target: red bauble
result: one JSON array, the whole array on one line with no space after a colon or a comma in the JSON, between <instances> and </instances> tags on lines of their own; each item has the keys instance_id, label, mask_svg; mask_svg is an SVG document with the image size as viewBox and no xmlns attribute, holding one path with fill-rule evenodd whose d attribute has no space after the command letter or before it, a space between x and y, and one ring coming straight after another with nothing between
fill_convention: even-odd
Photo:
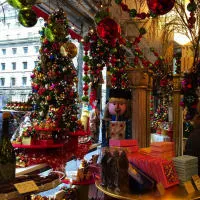
<instances>
[{"instance_id":1,"label":"red bauble","mask_svg":"<svg viewBox=\"0 0 200 200\"><path fill-rule=\"evenodd\" d=\"M84 91L87 91L89 88L88 84L85 84L83 88Z\"/></svg>"},{"instance_id":2,"label":"red bauble","mask_svg":"<svg viewBox=\"0 0 200 200\"><path fill-rule=\"evenodd\" d=\"M167 13L173 8L175 1L176 0L147 0L147 4L149 8L150 11L155 14L159 15L163 15Z\"/></svg>"},{"instance_id":3,"label":"red bauble","mask_svg":"<svg viewBox=\"0 0 200 200\"><path fill-rule=\"evenodd\" d=\"M119 25L112 19L107 17L108 18L105 18L98 23L97 28L97 32L100 38L110 41L119 37L121 33L121 29Z\"/></svg>"}]
</instances>

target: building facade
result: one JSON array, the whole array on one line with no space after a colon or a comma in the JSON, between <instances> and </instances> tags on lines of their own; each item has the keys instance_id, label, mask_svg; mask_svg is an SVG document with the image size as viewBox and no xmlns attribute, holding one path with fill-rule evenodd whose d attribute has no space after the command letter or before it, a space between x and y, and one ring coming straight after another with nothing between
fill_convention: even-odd
<instances>
[{"instance_id":1,"label":"building facade","mask_svg":"<svg viewBox=\"0 0 200 200\"><path fill-rule=\"evenodd\" d=\"M10 6L8 5L4 5L4 12L0 12L0 107L4 106L7 101L19 101L21 102L26 101L31 91L31 80L30 76L34 67L37 65L39 58L40 40L40 36L39 31L44 24L44 20L41 18L39 18L37 23L34 27L28 28L22 26L18 21L18 11Z\"/></svg>"}]
</instances>

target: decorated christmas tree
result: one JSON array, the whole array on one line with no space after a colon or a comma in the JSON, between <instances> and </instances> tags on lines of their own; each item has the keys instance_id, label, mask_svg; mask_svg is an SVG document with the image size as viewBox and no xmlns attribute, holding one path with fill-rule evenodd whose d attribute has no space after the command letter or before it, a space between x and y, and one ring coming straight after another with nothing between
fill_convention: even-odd
<instances>
[{"instance_id":1,"label":"decorated christmas tree","mask_svg":"<svg viewBox=\"0 0 200 200\"><path fill-rule=\"evenodd\" d=\"M34 106L33 118L35 119L34 125L39 128L45 129L58 130L62 130L70 132L74 132L77 130L83 128L77 116L78 114L78 95L76 90L77 78L77 72L73 64L72 59L77 53L77 49L75 45L71 42L68 36L68 22L65 14L61 8L59 10L50 15L49 19L40 32L41 38L41 44L39 61L38 65L34 68L33 73L31 76L32 80L32 93L31 100Z\"/></svg>"}]
</instances>

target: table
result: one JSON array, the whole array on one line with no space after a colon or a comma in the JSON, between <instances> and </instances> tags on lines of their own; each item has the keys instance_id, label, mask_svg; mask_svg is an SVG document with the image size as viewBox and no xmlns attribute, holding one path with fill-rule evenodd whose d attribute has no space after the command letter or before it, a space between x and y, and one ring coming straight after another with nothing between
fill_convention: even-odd
<instances>
[{"instance_id":1,"label":"table","mask_svg":"<svg viewBox=\"0 0 200 200\"><path fill-rule=\"evenodd\" d=\"M151 191L147 193L141 194L136 194L126 193L116 194L107 190L100 185L100 181L96 181L95 184L98 190L102 191L102 192L108 196L112 197L116 199L129 200L195 200L200 199L200 191L195 191L194 193L190 194L188 194L183 186L178 185L165 190L165 194L161 196L158 192L157 190Z\"/></svg>"}]
</instances>

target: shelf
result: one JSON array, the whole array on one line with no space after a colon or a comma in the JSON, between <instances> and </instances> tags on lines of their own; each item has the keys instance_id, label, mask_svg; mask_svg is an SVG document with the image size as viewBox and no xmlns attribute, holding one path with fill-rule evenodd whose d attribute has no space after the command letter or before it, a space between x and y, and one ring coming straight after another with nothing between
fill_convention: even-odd
<instances>
[{"instance_id":1,"label":"shelf","mask_svg":"<svg viewBox=\"0 0 200 200\"><path fill-rule=\"evenodd\" d=\"M16 148L32 149L40 149L55 148L60 148L64 146L64 144L56 144L42 145L37 144L39 145L30 145L16 144L12 144L13 147Z\"/></svg>"},{"instance_id":2,"label":"shelf","mask_svg":"<svg viewBox=\"0 0 200 200\"><path fill-rule=\"evenodd\" d=\"M55 131L59 131L63 130L64 132L64 129L58 128L43 128L36 126L34 127L36 131L46 131L50 132Z\"/></svg>"},{"instance_id":3,"label":"shelf","mask_svg":"<svg viewBox=\"0 0 200 200\"><path fill-rule=\"evenodd\" d=\"M0 111L1 112L7 112L18 113L22 113L33 112L30 110L23 110L25 111L17 110L13 110L9 109L11 110L7 109L3 109L1 110Z\"/></svg>"},{"instance_id":4,"label":"shelf","mask_svg":"<svg viewBox=\"0 0 200 200\"><path fill-rule=\"evenodd\" d=\"M127 193L119 194L114 193L114 191L109 191L105 188L102 187L99 180L94 182L96 183L95 184L98 190L99 190L105 194L116 199L131 200L136 200L140 199L139 195Z\"/></svg>"},{"instance_id":5,"label":"shelf","mask_svg":"<svg viewBox=\"0 0 200 200\"><path fill-rule=\"evenodd\" d=\"M96 183L95 182L95 180L93 179L79 182L77 181L72 181L71 183L70 179L64 179L63 178L62 183L76 185L88 185Z\"/></svg>"},{"instance_id":6,"label":"shelf","mask_svg":"<svg viewBox=\"0 0 200 200\"><path fill-rule=\"evenodd\" d=\"M77 130L73 132L68 131L67 129L61 128L43 128L36 126L34 127L36 131L45 131L49 132L58 131L66 131L67 135L72 136L88 136L91 134L87 131L81 130Z\"/></svg>"}]
</instances>

